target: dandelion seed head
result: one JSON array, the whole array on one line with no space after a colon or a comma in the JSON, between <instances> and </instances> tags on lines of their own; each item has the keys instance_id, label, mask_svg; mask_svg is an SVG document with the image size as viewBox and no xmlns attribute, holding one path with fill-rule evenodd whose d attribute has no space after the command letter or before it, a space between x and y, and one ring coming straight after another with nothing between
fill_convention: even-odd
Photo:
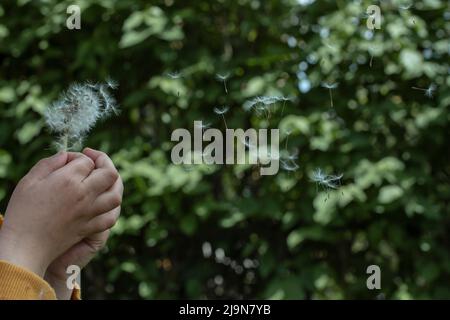
<instances>
[{"instance_id":1,"label":"dandelion seed head","mask_svg":"<svg viewBox=\"0 0 450 320\"><path fill-rule=\"evenodd\" d=\"M44 115L47 125L51 131L59 134L59 140L54 144L61 150L81 144L83 138L95 124L100 119L107 117L113 112L117 112L117 107L115 99L111 96L107 89L109 86L106 84L96 84L88 83L82 84L77 83L70 85L66 92L62 93L59 98L48 107ZM70 139L70 146L67 144Z\"/></svg>"}]
</instances>

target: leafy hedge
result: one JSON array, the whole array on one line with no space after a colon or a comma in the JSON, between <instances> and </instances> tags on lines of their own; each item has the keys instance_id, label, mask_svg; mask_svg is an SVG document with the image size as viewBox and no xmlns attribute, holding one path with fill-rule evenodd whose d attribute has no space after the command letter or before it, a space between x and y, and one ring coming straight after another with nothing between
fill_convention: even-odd
<instances>
[{"instance_id":1,"label":"leafy hedge","mask_svg":"<svg viewBox=\"0 0 450 320\"><path fill-rule=\"evenodd\" d=\"M127 0L57 1L5 0L0 5L0 211L5 209L15 184L39 158L52 154L52 135L45 129L42 115L47 105L74 81L102 81L109 75L121 84L116 96L121 105L121 115L99 125L85 144L110 153L125 182L123 212L105 252L87 268L83 280L84 298L378 298L450 298L450 238L449 49L450 16L448 2L436 0L414 1L412 7L404 10L404 1L379 2L383 16L381 30L369 31L364 14L369 1L240 0L236 1L135 1ZM260 176L257 166L177 166L170 163L171 133L176 128L192 129L194 120L201 120L224 130L222 119L212 111L215 106L230 105L226 118L229 128L281 128L281 145L298 151L299 169L293 172L282 171L274 176ZM281 109L281 103L268 116L243 109L245 101L259 95L281 95L293 98ZM330 173L343 173L342 187L328 196L309 179L315 167ZM74 3L81 6L81 30L68 30L65 26L67 6ZM373 263L381 266L382 290L368 291L366 268ZM228 95L214 75L229 72ZM340 83L332 92L334 108L330 108L330 95L323 82ZM412 87L427 88L432 82L436 87L433 98ZM166 77L168 72L181 71L181 78Z\"/></svg>"}]
</instances>

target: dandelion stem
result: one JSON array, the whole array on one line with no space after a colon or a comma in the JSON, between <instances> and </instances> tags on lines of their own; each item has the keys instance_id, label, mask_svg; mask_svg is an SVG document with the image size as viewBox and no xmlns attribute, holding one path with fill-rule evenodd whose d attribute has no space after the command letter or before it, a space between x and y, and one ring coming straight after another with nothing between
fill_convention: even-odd
<instances>
[{"instance_id":1,"label":"dandelion stem","mask_svg":"<svg viewBox=\"0 0 450 320\"><path fill-rule=\"evenodd\" d=\"M221 115L224 121L224 122L226 129L228 129L224 114Z\"/></svg>"},{"instance_id":2,"label":"dandelion stem","mask_svg":"<svg viewBox=\"0 0 450 320\"><path fill-rule=\"evenodd\" d=\"M67 133L65 133L62 138L62 151L66 152L68 149L68 145L69 137Z\"/></svg>"},{"instance_id":3,"label":"dandelion stem","mask_svg":"<svg viewBox=\"0 0 450 320\"><path fill-rule=\"evenodd\" d=\"M228 94L227 85L226 84L226 80L223 80L224 86L224 87L226 94Z\"/></svg>"}]
</instances>

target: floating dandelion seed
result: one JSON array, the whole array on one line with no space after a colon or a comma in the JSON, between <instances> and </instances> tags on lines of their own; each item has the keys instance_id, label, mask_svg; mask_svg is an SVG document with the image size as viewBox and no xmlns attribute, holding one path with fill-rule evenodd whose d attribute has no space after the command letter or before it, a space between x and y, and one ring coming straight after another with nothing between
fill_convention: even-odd
<instances>
[{"instance_id":1,"label":"floating dandelion seed","mask_svg":"<svg viewBox=\"0 0 450 320\"><path fill-rule=\"evenodd\" d=\"M207 129L211 127L211 124L209 123L205 123L207 124L202 124L201 127L202 131L203 130Z\"/></svg>"},{"instance_id":2,"label":"floating dandelion seed","mask_svg":"<svg viewBox=\"0 0 450 320\"><path fill-rule=\"evenodd\" d=\"M293 153L289 153L286 149L286 154L282 156L282 159L280 160L282 169L283 169L289 172L296 171L299 167L299 166L296 162L296 161L298 158L298 150L296 149Z\"/></svg>"},{"instance_id":3,"label":"floating dandelion seed","mask_svg":"<svg viewBox=\"0 0 450 320\"><path fill-rule=\"evenodd\" d=\"M211 124L209 123L203 124L203 122L201 122L201 124L196 127L200 128L202 131L203 133L204 131L205 130L211 128Z\"/></svg>"},{"instance_id":4,"label":"floating dandelion seed","mask_svg":"<svg viewBox=\"0 0 450 320\"><path fill-rule=\"evenodd\" d=\"M251 150L252 149L256 149L256 145L251 142L250 137L246 136L243 136L245 137L241 140L242 144L244 144L247 148Z\"/></svg>"},{"instance_id":5,"label":"floating dandelion seed","mask_svg":"<svg viewBox=\"0 0 450 320\"><path fill-rule=\"evenodd\" d=\"M168 77L171 79L176 80L176 79L180 79L182 76L181 72L177 71L172 71L174 72L167 72L166 75ZM179 90L177 90L177 96L179 97L180 95Z\"/></svg>"},{"instance_id":6,"label":"floating dandelion seed","mask_svg":"<svg viewBox=\"0 0 450 320\"><path fill-rule=\"evenodd\" d=\"M118 88L118 82L115 80L109 77L108 78L107 77L105 81L106 83L106 84L109 88L114 90Z\"/></svg>"},{"instance_id":7,"label":"floating dandelion seed","mask_svg":"<svg viewBox=\"0 0 450 320\"><path fill-rule=\"evenodd\" d=\"M338 87L338 83L330 83L324 82L320 85L323 87L328 89L329 91L330 99L330 103L331 107L334 107L333 101L332 90L337 88Z\"/></svg>"},{"instance_id":8,"label":"floating dandelion seed","mask_svg":"<svg viewBox=\"0 0 450 320\"><path fill-rule=\"evenodd\" d=\"M291 130L286 130L285 132L286 136L285 147L286 151L288 148L288 141L289 137L292 132Z\"/></svg>"},{"instance_id":9,"label":"floating dandelion seed","mask_svg":"<svg viewBox=\"0 0 450 320\"><path fill-rule=\"evenodd\" d=\"M298 170L299 168L298 164L296 164L294 160L293 160L287 159L289 160L280 160L282 169L287 170L285 171L292 172Z\"/></svg>"},{"instance_id":10,"label":"floating dandelion seed","mask_svg":"<svg viewBox=\"0 0 450 320\"><path fill-rule=\"evenodd\" d=\"M224 114L225 115L228 112L229 108L228 106L224 106L222 107L218 107L214 108L214 112L217 114L222 116L226 129L228 129Z\"/></svg>"},{"instance_id":11,"label":"floating dandelion seed","mask_svg":"<svg viewBox=\"0 0 450 320\"><path fill-rule=\"evenodd\" d=\"M284 159L294 161L298 159L298 150L296 147L293 152L290 153L286 148L285 151L282 157L282 159Z\"/></svg>"},{"instance_id":12,"label":"floating dandelion seed","mask_svg":"<svg viewBox=\"0 0 450 320\"><path fill-rule=\"evenodd\" d=\"M291 100L290 98L282 96L283 97L279 97L280 100L283 101L282 112L281 111L281 116L283 116L284 112L284 110L286 102Z\"/></svg>"},{"instance_id":13,"label":"floating dandelion seed","mask_svg":"<svg viewBox=\"0 0 450 320\"><path fill-rule=\"evenodd\" d=\"M434 84L430 84L428 88L426 88L412 87L412 89L423 91L425 92L425 96L432 98L434 94L435 89L436 91L436 86Z\"/></svg>"},{"instance_id":14,"label":"floating dandelion seed","mask_svg":"<svg viewBox=\"0 0 450 320\"><path fill-rule=\"evenodd\" d=\"M338 189L341 185L340 181L343 176L343 174L335 175L328 175L323 172L322 169L318 168L312 172L311 180L316 183L317 187L321 187L325 190L327 194L327 199L326 197L325 202L329 197L329 191L332 189Z\"/></svg>"},{"instance_id":15,"label":"floating dandelion seed","mask_svg":"<svg viewBox=\"0 0 450 320\"><path fill-rule=\"evenodd\" d=\"M293 154L288 154L286 157L286 159L291 160L297 160L298 158L298 154L296 153L291 153Z\"/></svg>"},{"instance_id":16,"label":"floating dandelion seed","mask_svg":"<svg viewBox=\"0 0 450 320\"><path fill-rule=\"evenodd\" d=\"M410 2L409 4L403 4L398 6L399 9L402 10L408 10L413 6Z\"/></svg>"},{"instance_id":17,"label":"floating dandelion seed","mask_svg":"<svg viewBox=\"0 0 450 320\"><path fill-rule=\"evenodd\" d=\"M226 81L229 77L230 76L229 73L225 73L227 74L216 74L216 78L218 81L222 81L223 83L226 94L228 94L227 85L226 86Z\"/></svg>"},{"instance_id":18,"label":"floating dandelion seed","mask_svg":"<svg viewBox=\"0 0 450 320\"><path fill-rule=\"evenodd\" d=\"M291 99L287 97L283 96L259 96L245 102L245 108L250 110L251 109L255 109L257 112L257 114L261 114L262 112L266 113L267 117L271 116L270 115L270 108L277 103L283 101L283 105L282 114L283 114L286 101L290 101Z\"/></svg>"},{"instance_id":19,"label":"floating dandelion seed","mask_svg":"<svg viewBox=\"0 0 450 320\"><path fill-rule=\"evenodd\" d=\"M178 79L182 77L181 72L177 71L173 71L175 72L168 72L166 73L167 77L171 78L172 79Z\"/></svg>"},{"instance_id":20,"label":"floating dandelion seed","mask_svg":"<svg viewBox=\"0 0 450 320\"><path fill-rule=\"evenodd\" d=\"M117 88L117 83L110 79L105 83L90 83L80 84L76 83L71 85L66 92L62 93L58 99L49 106L45 112L46 123L50 130L59 134L59 138L56 142L57 149L66 151L80 146L84 137L92 128L98 120L105 118L113 113L117 113L118 108L115 100L108 91L108 88Z\"/></svg>"},{"instance_id":21,"label":"floating dandelion seed","mask_svg":"<svg viewBox=\"0 0 450 320\"><path fill-rule=\"evenodd\" d=\"M408 4L403 4L398 6L399 9L402 10L408 10L414 5L411 3L406 3ZM413 16L412 19L411 19L413 23L414 24L415 24L415 20Z\"/></svg>"},{"instance_id":22,"label":"floating dandelion seed","mask_svg":"<svg viewBox=\"0 0 450 320\"><path fill-rule=\"evenodd\" d=\"M335 49L335 47L331 45L328 41L324 41L322 42L326 45L325 46L333 50Z\"/></svg>"}]
</instances>

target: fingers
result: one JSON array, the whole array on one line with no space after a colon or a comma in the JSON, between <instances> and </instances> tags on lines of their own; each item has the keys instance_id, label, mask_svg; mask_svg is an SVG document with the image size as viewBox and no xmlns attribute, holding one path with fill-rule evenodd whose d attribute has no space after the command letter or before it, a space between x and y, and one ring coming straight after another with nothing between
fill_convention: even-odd
<instances>
[{"instance_id":1,"label":"fingers","mask_svg":"<svg viewBox=\"0 0 450 320\"><path fill-rule=\"evenodd\" d=\"M95 170L86 178L84 182L98 194L102 193L109 189L119 178L119 174L110 158L106 154L102 152L87 148L82 152L90 158L95 162Z\"/></svg>"},{"instance_id":2,"label":"fingers","mask_svg":"<svg viewBox=\"0 0 450 320\"><path fill-rule=\"evenodd\" d=\"M116 207L116 208L106 213L100 215L94 218L89 222L88 226L89 234L94 234L98 233L103 232L110 229L114 226L118 219L120 215L120 211L121 209L120 207Z\"/></svg>"},{"instance_id":3,"label":"fingers","mask_svg":"<svg viewBox=\"0 0 450 320\"><path fill-rule=\"evenodd\" d=\"M83 150L83 154L84 154L92 159L95 163L97 167L103 167L101 166L106 165L108 164L103 162L108 160L110 160L106 153L96 150L90 148L86 148Z\"/></svg>"},{"instance_id":4,"label":"fingers","mask_svg":"<svg viewBox=\"0 0 450 320\"><path fill-rule=\"evenodd\" d=\"M122 202L123 188L123 184L121 179L119 177L110 189L103 193L98 196L94 201L92 205L92 214L101 214L107 212L116 208L120 206Z\"/></svg>"},{"instance_id":5,"label":"fingers","mask_svg":"<svg viewBox=\"0 0 450 320\"><path fill-rule=\"evenodd\" d=\"M85 156L81 153L79 152L67 152L68 157L66 162L68 163L80 157L81 157Z\"/></svg>"},{"instance_id":6,"label":"fingers","mask_svg":"<svg viewBox=\"0 0 450 320\"><path fill-rule=\"evenodd\" d=\"M60 174L67 175L68 177L72 177L77 181L82 181L95 169L95 164L92 159L82 154L72 154L67 157L72 161L68 162L65 166L58 170L55 174Z\"/></svg>"},{"instance_id":7,"label":"fingers","mask_svg":"<svg viewBox=\"0 0 450 320\"><path fill-rule=\"evenodd\" d=\"M60 152L51 157L42 159L29 171L29 175L38 179L46 178L50 174L66 165L68 157L68 153Z\"/></svg>"}]
</instances>

